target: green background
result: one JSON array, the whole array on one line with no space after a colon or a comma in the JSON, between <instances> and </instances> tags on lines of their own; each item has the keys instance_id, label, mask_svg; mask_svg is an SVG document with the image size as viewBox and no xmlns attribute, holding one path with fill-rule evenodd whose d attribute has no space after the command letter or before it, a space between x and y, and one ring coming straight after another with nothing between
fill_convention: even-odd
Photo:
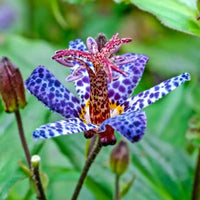
<instances>
[{"instance_id":1,"label":"green background","mask_svg":"<svg viewBox=\"0 0 200 200\"><path fill-rule=\"evenodd\" d=\"M188 122L193 115L198 115L200 111L200 82L200 56L199 52L200 42L199 38L200 32L200 23L197 19L199 2L194 0L172 0L158 1L154 0L108 1L104 0L100 1L68 0L59 1L55 0L27 0L6 0L0 4L7 3L15 15L15 19L8 29L0 30L0 56L8 56L20 69L25 81L37 65L44 65L71 91L75 93L74 85L64 81L65 77L69 74L69 70L50 59L57 49L67 48L70 40L81 38L84 42L89 36L96 37L101 31L109 38L118 31L120 37L133 37L133 42L121 47L119 54L134 52L148 55L150 59L147 65L140 83L134 93L135 94L147 89L162 81L185 72L190 72L192 79L159 101L145 109L147 116L147 130L142 141L135 144L128 143L131 153L131 161L128 169L121 179L121 186L129 181L132 176L136 174L136 178L127 195L122 199L147 200L190 200L197 150L184 138L189 127ZM38 126L61 119L57 114L51 112L26 91L28 104L21 112L27 141L32 155L37 153L41 158L41 169L48 177L49 181L47 191L48 200L55 200L70 199L84 163L85 157L84 151L86 140L82 133L47 140L33 141L32 133ZM0 112L0 199L16 200L29 199L35 199L35 194L29 188L29 181L19 167L18 162L20 160L25 163L24 155L20 142L14 115L5 113L1 101ZM109 200L113 198L114 188L114 176L109 168L109 154L114 146L109 146L104 148L93 164L81 193L79 199L100 200ZM120 135L116 133L118 140L120 140Z\"/></svg>"}]
</instances>

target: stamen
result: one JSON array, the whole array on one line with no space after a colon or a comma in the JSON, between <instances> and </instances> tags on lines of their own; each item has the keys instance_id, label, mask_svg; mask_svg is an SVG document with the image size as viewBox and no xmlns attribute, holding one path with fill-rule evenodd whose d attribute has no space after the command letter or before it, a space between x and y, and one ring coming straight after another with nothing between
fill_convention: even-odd
<instances>
[{"instance_id":1,"label":"stamen","mask_svg":"<svg viewBox=\"0 0 200 200\"><path fill-rule=\"evenodd\" d=\"M65 57L66 56L73 56L78 57L81 58L85 58L92 62L95 62L95 57L87 52L76 50L69 49L65 49L65 50L60 51L53 56L52 59L56 59L55 60L59 58ZM73 60L75 59L72 57L72 61Z\"/></svg>"},{"instance_id":2,"label":"stamen","mask_svg":"<svg viewBox=\"0 0 200 200\"><path fill-rule=\"evenodd\" d=\"M113 77L113 81L115 81L119 79L119 75L114 75Z\"/></svg>"},{"instance_id":3,"label":"stamen","mask_svg":"<svg viewBox=\"0 0 200 200\"><path fill-rule=\"evenodd\" d=\"M105 66L105 69L108 76L109 82L110 84L113 80L113 78L112 71L110 65L110 64L108 61Z\"/></svg>"},{"instance_id":4,"label":"stamen","mask_svg":"<svg viewBox=\"0 0 200 200\"><path fill-rule=\"evenodd\" d=\"M79 74L80 71L86 69L86 66L81 66L77 68L73 74L75 74L73 75Z\"/></svg>"},{"instance_id":5,"label":"stamen","mask_svg":"<svg viewBox=\"0 0 200 200\"><path fill-rule=\"evenodd\" d=\"M120 50L121 45L122 44L118 45L117 47L117 45L110 50L110 54L116 54L114 53L118 52L119 48Z\"/></svg>"},{"instance_id":6,"label":"stamen","mask_svg":"<svg viewBox=\"0 0 200 200\"><path fill-rule=\"evenodd\" d=\"M74 65L74 63L70 61L68 60L70 59L62 58L57 58L54 60L61 64L68 67L73 67Z\"/></svg>"},{"instance_id":7,"label":"stamen","mask_svg":"<svg viewBox=\"0 0 200 200\"><path fill-rule=\"evenodd\" d=\"M109 82L111 83L113 79L112 77L113 77L112 73L112 69L124 75L124 76L128 76L128 74L122 70L120 69L119 68L119 67L112 64L106 60L104 62L105 69L107 73L109 78Z\"/></svg>"},{"instance_id":8,"label":"stamen","mask_svg":"<svg viewBox=\"0 0 200 200\"><path fill-rule=\"evenodd\" d=\"M116 53L119 49L121 45L122 44L127 43L132 41L132 39L128 38L118 39L118 33L114 35L102 50L101 55L103 57L109 57L114 53Z\"/></svg>"},{"instance_id":9,"label":"stamen","mask_svg":"<svg viewBox=\"0 0 200 200\"><path fill-rule=\"evenodd\" d=\"M120 65L124 65L135 61L135 59L136 61L138 57L136 55L133 59L133 57L129 58L130 57L117 56L112 57L111 59L114 63L115 65L119 66Z\"/></svg>"},{"instance_id":10,"label":"stamen","mask_svg":"<svg viewBox=\"0 0 200 200\"><path fill-rule=\"evenodd\" d=\"M77 73L79 74L72 74L66 77L68 78L64 79L68 82L70 82L78 80L83 77L83 74L81 73Z\"/></svg>"},{"instance_id":11,"label":"stamen","mask_svg":"<svg viewBox=\"0 0 200 200\"><path fill-rule=\"evenodd\" d=\"M111 39L112 40L117 40L118 38L119 33L116 33L116 35L115 33Z\"/></svg>"},{"instance_id":12,"label":"stamen","mask_svg":"<svg viewBox=\"0 0 200 200\"><path fill-rule=\"evenodd\" d=\"M97 42L95 41L96 40L91 37L88 37L87 40L87 46L89 51L93 54L97 54L99 52Z\"/></svg>"}]
</instances>

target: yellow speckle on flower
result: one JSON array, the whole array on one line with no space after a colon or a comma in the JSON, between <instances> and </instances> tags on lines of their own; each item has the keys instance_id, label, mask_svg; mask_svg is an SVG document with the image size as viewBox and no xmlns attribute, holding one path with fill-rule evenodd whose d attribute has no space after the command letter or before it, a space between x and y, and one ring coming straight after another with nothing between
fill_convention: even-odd
<instances>
[{"instance_id":1,"label":"yellow speckle on flower","mask_svg":"<svg viewBox=\"0 0 200 200\"><path fill-rule=\"evenodd\" d=\"M119 105L114 108L116 109L113 109L111 113L111 117L114 117L120 115L124 112L124 106L121 106Z\"/></svg>"},{"instance_id":2,"label":"yellow speckle on flower","mask_svg":"<svg viewBox=\"0 0 200 200\"><path fill-rule=\"evenodd\" d=\"M88 101L86 103L86 107L89 107L90 100L88 98Z\"/></svg>"},{"instance_id":3,"label":"yellow speckle on flower","mask_svg":"<svg viewBox=\"0 0 200 200\"><path fill-rule=\"evenodd\" d=\"M84 121L82 122L87 123L86 118L85 120L86 108L87 107L83 107L81 110L80 116L79 117Z\"/></svg>"},{"instance_id":4,"label":"yellow speckle on flower","mask_svg":"<svg viewBox=\"0 0 200 200\"><path fill-rule=\"evenodd\" d=\"M115 109L117 107L117 103L116 102L114 103L110 102L110 109Z\"/></svg>"},{"instance_id":5,"label":"yellow speckle on flower","mask_svg":"<svg viewBox=\"0 0 200 200\"><path fill-rule=\"evenodd\" d=\"M116 108L119 114L121 115L123 113L124 109L122 106L119 106Z\"/></svg>"},{"instance_id":6,"label":"yellow speckle on flower","mask_svg":"<svg viewBox=\"0 0 200 200\"><path fill-rule=\"evenodd\" d=\"M82 121L85 123L87 123L87 122L83 117Z\"/></svg>"}]
</instances>

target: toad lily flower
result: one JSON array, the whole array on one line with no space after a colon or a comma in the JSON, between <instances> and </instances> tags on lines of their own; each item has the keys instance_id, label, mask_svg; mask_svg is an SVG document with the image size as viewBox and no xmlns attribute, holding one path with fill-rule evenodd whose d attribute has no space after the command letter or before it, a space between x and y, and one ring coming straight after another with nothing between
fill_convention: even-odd
<instances>
[{"instance_id":1,"label":"toad lily flower","mask_svg":"<svg viewBox=\"0 0 200 200\"><path fill-rule=\"evenodd\" d=\"M114 144L116 140L114 133L114 129L132 142L136 142L140 140L144 134L146 127L146 116L145 112L141 110L151 104L158 100L182 84L186 81L190 80L190 76L187 72L165 81L151 88L132 97L130 96L139 82L143 73L146 64L148 60L147 56L134 53L130 53L119 56L112 55L117 52L121 45L131 41L131 39L119 39L117 34L108 42L103 34L100 34L96 40L90 37L87 40L88 51L82 40L78 39L69 43L69 49L59 50L53 57L53 59L65 66L71 67L72 74L65 79L68 81L74 81L77 92L80 100L68 90L44 67L40 66L34 70L29 78L25 82L27 89L50 109L62 115L66 119L41 126L34 131L33 136L36 139L43 138L45 139L58 136L71 134L75 133L84 132L87 138L91 137L95 134L98 134L102 145Z\"/></svg>"}]
</instances>

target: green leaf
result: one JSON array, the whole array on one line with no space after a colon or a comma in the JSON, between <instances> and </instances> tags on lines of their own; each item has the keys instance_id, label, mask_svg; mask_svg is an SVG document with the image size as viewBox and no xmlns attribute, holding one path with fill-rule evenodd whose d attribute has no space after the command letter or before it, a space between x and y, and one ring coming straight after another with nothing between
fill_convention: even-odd
<instances>
[{"instance_id":1,"label":"green leaf","mask_svg":"<svg viewBox=\"0 0 200 200\"><path fill-rule=\"evenodd\" d=\"M199 101L200 97L200 92L199 87L200 89L200 83L198 75L197 74L197 78L196 75L193 77L193 83L190 90L188 92L188 102L191 107L192 107L195 112L199 114L200 112L200 105Z\"/></svg>"},{"instance_id":2,"label":"green leaf","mask_svg":"<svg viewBox=\"0 0 200 200\"><path fill-rule=\"evenodd\" d=\"M78 4L85 3L92 2L95 0L63 0L66 2L73 4Z\"/></svg>"},{"instance_id":3,"label":"green leaf","mask_svg":"<svg viewBox=\"0 0 200 200\"><path fill-rule=\"evenodd\" d=\"M129 181L130 179L130 172L136 174L137 178L125 198L130 199L134 196L135 199L140 200L147 199L151 200L158 199L167 200L180 199L187 200L190 196L192 182L191 175L193 171L192 160L186 153L185 151L173 146L172 144L169 144L160 139L156 139L156 136L147 132L145 137L139 144L130 144L131 155L132 157L129 169L122 177L124 182ZM104 147L95 161L89 172L89 177L100 183L99 187L104 186L108 190L103 192L109 196L112 191L111 189L114 185L114 179L112 174L109 169L109 165L106 161L108 162L111 149L111 147ZM84 163L84 140L85 140L81 134L75 134L77 135L65 136L56 139L55 142L62 151L63 155L67 151L66 157L69 159L76 157L71 161L76 163L75 166L83 167ZM84 186L91 190L91 193L96 194L96 189L90 187L86 184ZM70 158L68 152L71 152ZM59 176L63 176L61 172ZM81 192L82 196L85 192ZM180 166L179 163L183 163ZM79 159L79 162L76 160Z\"/></svg>"},{"instance_id":4,"label":"green leaf","mask_svg":"<svg viewBox=\"0 0 200 200\"><path fill-rule=\"evenodd\" d=\"M187 72L191 73L196 74L200 73L199 63L200 55L198 52L200 43L200 39L189 35L185 35L181 33L176 34L172 35L161 38L155 38L145 43L141 42L134 41L128 45L122 46L124 52L134 52L148 55L150 59L145 69L152 71L157 74L161 75L162 77L167 75L169 76L175 75L178 73ZM192 79L193 81L193 76Z\"/></svg>"},{"instance_id":5,"label":"green leaf","mask_svg":"<svg viewBox=\"0 0 200 200\"><path fill-rule=\"evenodd\" d=\"M101 152L99 157L102 159L97 158L90 171L89 172L89 179L87 179L86 183L86 187L95 195L98 200L105 199L111 199L111 194L110 187L108 183L109 178L111 180L113 176L110 172L109 168L106 168L107 172L105 170L102 164L104 155L105 152ZM57 146L63 154L64 155L70 160L73 165L74 168L79 171L79 176L80 174L81 169L82 169L85 162L85 144L86 140L83 135L83 133L77 133L79 134L70 135L66 137L65 136L63 137L55 138L54 141L57 145ZM99 191L100 189L103 194L99 196ZM102 198L101 199L102 195L106 196ZM106 155L108 155L107 152Z\"/></svg>"},{"instance_id":6,"label":"green leaf","mask_svg":"<svg viewBox=\"0 0 200 200\"><path fill-rule=\"evenodd\" d=\"M191 187L192 185L192 180L190 176L193 171L192 162L191 158L182 150L176 148L169 144L149 135L149 137L147 137L141 142L135 145L130 145L132 153L132 167L134 167L134 173L136 174L137 178L134 183L134 187L127 195L127 199L131 199L131 194L136 199L147 199L151 200L155 199L170 200L179 199L186 200L190 198Z\"/></svg>"},{"instance_id":7,"label":"green leaf","mask_svg":"<svg viewBox=\"0 0 200 200\"><path fill-rule=\"evenodd\" d=\"M19 137L15 119L14 115L1 112L0 115L0 150L1 154L0 161L0 169L1 173L0 184L0 199L5 199L10 191L12 186L17 182L24 179L24 174L19 170L18 161L22 159L25 160L23 151ZM53 52L52 48L43 42L31 42L30 40L24 39L21 37L10 36L10 37L6 39L0 49L0 55L6 55L19 67L23 77L27 77L37 65L34 63L43 64L48 64L48 57L50 61L50 58ZM44 143L45 142L39 142L35 143L32 138L32 133L34 129L48 121L47 117L50 112L40 103L33 97L27 93L27 99L28 105L21 112L25 133L29 149L36 153L40 150Z\"/></svg>"},{"instance_id":8,"label":"green leaf","mask_svg":"<svg viewBox=\"0 0 200 200\"><path fill-rule=\"evenodd\" d=\"M31 178L32 177L32 173L28 166L20 161L18 163L20 168L28 178Z\"/></svg>"},{"instance_id":9,"label":"green leaf","mask_svg":"<svg viewBox=\"0 0 200 200\"><path fill-rule=\"evenodd\" d=\"M151 106L146 109L147 116L148 122L148 129L151 135L152 133L155 138L155 136L161 138L165 141L168 141L169 143L173 142L173 145L178 146L183 149L185 148L185 134L188 127L188 122L193 112L192 111L188 106L187 103L187 88L182 87L178 88L173 92L158 102Z\"/></svg>"},{"instance_id":10,"label":"green leaf","mask_svg":"<svg viewBox=\"0 0 200 200\"><path fill-rule=\"evenodd\" d=\"M121 198L125 196L129 191L132 185L133 184L136 177L134 174L133 176L130 181L129 181L126 183L125 183L121 186L120 197Z\"/></svg>"},{"instance_id":11,"label":"green leaf","mask_svg":"<svg viewBox=\"0 0 200 200\"><path fill-rule=\"evenodd\" d=\"M199 13L197 6L197 1L195 0L167 0L163 1L153 0L130 0L129 2L133 3L135 5L141 9L145 11L149 12L156 16L164 25L177 30L187 33L200 36L200 23L196 18ZM119 3L124 1L123 0L118 0L115 2Z\"/></svg>"},{"instance_id":12,"label":"green leaf","mask_svg":"<svg viewBox=\"0 0 200 200\"><path fill-rule=\"evenodd\" d=\"M11 189L11 187L19 181L23 180L25 177L25 176L20 169L15 168L17 167L11 167L14 166L14 162L12 162L6 163L1 160L0 171L1 169L0 186L0 197L2 200L7 198L8 193Z\"/></svg>"},{"instance_id":13,"label":"green leaf","mask_svg":"<svg viewBox=\"0 0 200 200\"><path fill-rule=\"evenodd\" d=\"M63 186L67 192L63 193L61 191L60 193L56 192L53 194L53 198L50 199L62 199L66 197L71 197L73 193L75 187L80 175L80 172L76 170L72 169L64 168L60 167L52 166L48 167L47 171L50 175L49 177L52 183L53 187L55 187L55 185L59 185L62 189ZM95 180L90 176L88 176L85 182L86 189L84 186L80 194L80 199L84 199L87 196L91 196L90 198L88 197L91 200L103 200L101 199L107 200L111 199L111 194L110 197L107 193L108 189L100 182ZM57 175L56 177L54 173L51 172L55 172Z\"/></svg>"}]
</instances>

